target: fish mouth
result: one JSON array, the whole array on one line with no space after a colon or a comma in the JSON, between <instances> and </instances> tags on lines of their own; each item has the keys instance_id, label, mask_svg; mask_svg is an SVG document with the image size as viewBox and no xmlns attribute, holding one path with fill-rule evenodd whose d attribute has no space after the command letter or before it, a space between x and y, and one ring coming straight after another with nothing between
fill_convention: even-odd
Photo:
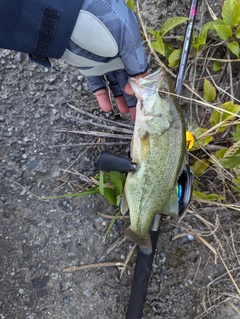
<instances>
[{"instance_id":1,"label":"fish mouth","mask_svg":"<svg viewBox=\"0 0 240 319\"><path fill-rule=\"evenodd\" d=\"M140 105L139 110L142 116L152 118L158 118L162 116L162 112L154 113L150 111L149 112L145 106L144 108L144 104L143 100L139 100Z\"/></svg>"},{"instance_id":2,"label":"fish mouth","mask_svg":"<svg viewBox=\"0 0 240 319\"><path fill-rule=\"evenodd\" d=\"M153 114L145 112L141 110L140 109L141 115L145 116L143 117L153 118L157 118L161 117L161 113L157 114Z\"/></svg>"}]
</instances>

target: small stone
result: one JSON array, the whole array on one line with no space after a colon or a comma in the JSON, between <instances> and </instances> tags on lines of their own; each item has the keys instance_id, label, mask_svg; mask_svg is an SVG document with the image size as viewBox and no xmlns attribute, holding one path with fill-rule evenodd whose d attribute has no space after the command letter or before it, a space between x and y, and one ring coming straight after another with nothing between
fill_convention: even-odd
<instances>
[{"instance_id":1,"label":"small stone","mask_svg":"<svg viewBox=\"0 0 240 319\"><path fill-rule=\"evenodd\" d=\"M27 167L29 170L33 169L37 167L39 163L39 160L35 159L32 159L28 162Z\"/></svg>"},{"instance_id":2,"label":"small stone","mask_svg":"<svg viewBox=\"0 0 240 319\"><path fill-rule=\"evenodd\" d=\"M63 172L59 169L58 169L54 171L51 176L53 177L51 178L58 178L62 176Z\"/></svg>"},{"instance_id":3,"label":"small stone","mask_svg":"<svg viewBox=\"0 0 240 319\"><path fill-rule=\"evenodd\" d=\"M41 117L40 113L36 112L34 116L35 119L37 119Z\"/></svg>"},{"instance_id":4,"label":"small stone","mask_svg":"<svg viewBox=\"0 0 240 319\"><path fill-rule=\"evenodd\" d=\"M81 92L82 90L82 85L80 85L77 87L77 91Z\"/></svg>"},{"instance_id":5,"label":"small stone","mask_svg":"<svg viewBox=\"0 0 240 319\"><path fill-rule=\"evenodd\" d=\"M95 221L96 223L100 223L103 222L103 218L100 216L96 218Z\"/></svg>"},{"instance_id":6,"label":"small stone","mask_svg":"<svg viewBox=\"0 0 240 319\"><path fill-rule=\"evenodd\" d=\"M92 294L90 289L87 289L82 291L83 295L85 295L87 297L91 297Z\"/></svg>"},{"instance_id":7,"label":"small stone","mask_svg":"<svg viewBox=\"0 0 240 319\"><path fill-rule=\"evenodd\" d=\"M29 141L29 138L28 137L24 137L23 140L25 143Z\"/></svg>"},{"instance_id":8,"label":"small stone","mask_svg":"<svg viewBox=\"0 0 240 319\"><path fill-rule=\"evenodd\" d=\"M14 58L16 62L20 62L25 60L26 55L27 54L23 53L20 52L16 54Z\"/></svg>"}]
</instances>

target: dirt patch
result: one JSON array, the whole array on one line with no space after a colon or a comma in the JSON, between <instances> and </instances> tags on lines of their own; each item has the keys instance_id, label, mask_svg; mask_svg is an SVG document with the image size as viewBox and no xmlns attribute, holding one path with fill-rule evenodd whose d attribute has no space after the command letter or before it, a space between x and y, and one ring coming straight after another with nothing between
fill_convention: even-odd
<instances>
[{"instance_id":1,"label":"dirt patch","mask_svg":"<svg viewBox=\"0 0 240 319\"><path fill-rule=\"evenodd\" d=\"M83 116L69 107L68 103L99 117L121 122L130 125L131 121L127 116L123 116L116 111L106 114L101 112L89 89L87 81L76 69L69 66L62 61L54 61L51 69L44 68L29 62L26 55L5 50L0 50L1 85L0 98L0 125L1 129L0 142L0 181L0 315L2 319L44 319L48 318L67 319L117 319L125 317L133 274L133 268L128 268L120 280L120 267L104 267L67 273L62 272L65 267L103 262L124 262L134 243L127 241L107 252L110 246L121 238L124 229L129 223L128 219L116 221L106 241L101 242L109 222L98 213L113 215L117 212L102 197L95 195L78 199L54 199L46 201L39 200L44 196L56 195L83 190L87 182L78 173L90 177L96 174L94 163L100 151L108 149L118 154L129 155L129 141L90 135L64 132L58 130L81 130L86 132L94 128L87 115ZM218 208L212 209L198 203L192 203L186 215L181 221L164 220L161 225L161 230L144 310L143 318L185 319L210 318L223 319L230 318L235 319L240 318L239 309L240 304L234 283L239 284L239 215L237 211ZM167 1L143 1L141 9L143 20L146 25L157 28L169 17L175 15L187 15L189 10L189 2ZM208 248L201 239L192 241L178 235L196 230L215 249L219 250L223 261ZM136 251L130 259L130 265L134 264L136 257ZM89 119L80 124L74 117ZM225 268L224 263L235 281L230 280ZM213 4L214 9L219 10L218 4ZM62 170L71 170L71 174ZM205 6L206 17L208 12Z\"/></svg>"}]
</instances>

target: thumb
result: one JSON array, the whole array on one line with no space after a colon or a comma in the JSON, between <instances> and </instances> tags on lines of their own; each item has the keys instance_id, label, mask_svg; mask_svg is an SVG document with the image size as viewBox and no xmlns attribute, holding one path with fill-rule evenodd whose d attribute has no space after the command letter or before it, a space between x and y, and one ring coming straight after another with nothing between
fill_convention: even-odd
<instances>
[{"instance_id":1,"label":"thumb","mask_svg":"<svg viewBox=\"0 0 240 319\"><path fill-rule=\"evenodd\" d=\"M133 90L129 82L125 85L125 89L124 89L127 94L133 96L135 95Z\"/></svg>"},{"instance_id":2,"label":"thumb","mask_svg":"<svg viewBox=\"0 0 240 319\"><path fill-rule=\"evenodd\" d=\"M105 112L110 112L112 109L112 104L110 100L108 92L106 88L98 90L94 93L97 99L99 105L101 109Z\"/></svg>"},{"instance_id":3,"label":"thumb","mask_svg":"<svg viewBox=\"0 0 240 319\"><path fill-rule=\"evenodd\" d=\"M134 91L129 82L125 85L125 88L124 89L126 93L133 96L135 95ZM137 79L142 78L148 75L150 73L146 72L144 73L139 75L133 78Z\"/></svg>"}]
</instances>

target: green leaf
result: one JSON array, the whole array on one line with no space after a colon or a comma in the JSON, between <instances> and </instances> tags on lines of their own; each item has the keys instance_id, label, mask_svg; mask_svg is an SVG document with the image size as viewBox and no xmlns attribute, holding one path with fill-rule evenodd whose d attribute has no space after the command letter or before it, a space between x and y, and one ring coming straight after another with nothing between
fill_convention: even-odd
<instances>
[{"instance_id":1,"label":"green leaf","mask_svg":"<svg viewBox=\"0 0 240 319\"><path fill-rule=\"evenodd\" d=\"M234 119L236 114L240 111L240 105L234 104L234 103L230 101L221 105L220 108L222 110L215 110L212 114L210 118L209 122L212 127L222 122L224 122L217 130L217 132L222 132L227 129L227 125L224 124L226 124L230 121ZM230 112L234 114L230 114L227 112Z\"/></svg>"},{"instance_id":2,"label":"green leaf","mask_svg":"<svg viewBox=\"0 0 240 319\"><path fill-rule=\"evenodd\" d=\"M207 22L207 23L203 25L200 31L199 36L200 38L201 36L204 40L204 45L206 42L208 31L210 31L214 30L214 26L223 25L225 25L224 21L222 19L218 19L216 20Z\"/></svg>"},{"instance_id":3,"label":"green leaf","mask_svg":"<svg viewBox=\"0 0 240 319\"><path fill-rule=\"evenodd\" d=\"M220 200L225 200L225 197L222 196L214 193L209 194L207 195L207 199L211 201Z\"/></svg>"},{"instance_id":4,"label":"green leaf","mask_svg":"<svg viewBox=\"0 0 240 319\"><path fill-rule=\"evenodd\" d=\"M234 142L238 142L240 139L240 124L237 124L235 128L235 132L231 132L232 137L233 135L234 141Z\"/></svg>"},{"instance_id":5,"label":"green leaf","mask_svg":"<svg viewBox=\"0 0 240 319\"><path fill-rule=\"evenodd\" d=\"M239 180L234 179L232 180L235 184L239 184L237 185L240 186L239 182L240 182ZM240 187L236 187L233 186L234 189L240 191Z\"/></svg>"},{"instance_id":6,"label":"green leaf","mask_svg":"<svg viewBox=\"0 0 240 319\"><path fill-rule=\"evenodd\" d=\"M204 37L200 35L198 36L194 39L194 40L192 45L194 49L198 51L205 45L206 41L206 37Z\"/></svg>"},{"instance_id":7,"label":"green leaf","mask_svg":"<svg viewBox=\"0 0 240 319\"><path fill-rule=\"evenodd\" d=\"M118 195L116 198L116 205L119 206L120 206L121 201L122 197L122 195Z\"/></svg>"},{"instance_id":8,"label":"green leaf","mask_svg":"<svg viewBox=\"0 0 240 319\"><path fill-rule=\"evenodd\" d=\"M115 185L114 189L116 197L121 196L122 194L124 184L123 184L121 180L118 180L118 181Z\"/></svg>"},{"instance_id":9,"label":"green leaf","mask_svg":"<svg viewBox=\"0 0 240 319\"><path fill-rule=\"evenodd\" d=\"M170 55L168 59L169 65L169 67L175 67L179 65L179 63L181 56L181 52L182 50L180 49L176 49L178 50L174 50Z\"/></svg>"},{"instance_id":10,"label":"green leaf","mask_svg":"<svg viewBox=\"0 0 240 319\"><path fill-rule=\"evenodd\" d=\"M116 205L116 198L115 194L114 189L110 188L105 188L104 191L104 196L112 205Z\"/></svg>"},{"instance_id":11,"label":"green leaf","mask_svg":"<svg viewBox=\"0 0 240 319\"><path fill-rule=\"evenodd\" d=\"M235 0L226 0L223 6L222 12L222 16L224 21L226 25L231 26L236 26L240 21L240 7L237 1Z\"/></svg>"},{"instance_id":12,"label":"green leaf","mask_svg":"<svg viewBox=\"0 0 240 319\"><path fill-rule=\"evenodd\" d=\"M209 165L208 161L205 159L201 159L203 160L199 160L195 161L195 162L191 167L192 170L194 174L194 176L198 176L204 173L205 172Z\"/></svg>"},{"instance_id":13,"label":"green leaf","mask_svg":"<svg viewBox=\"0 0 240 319\"><path fill-rule=\"evenodd\" d=\"M106 240L107 236L111 230L115 222L120 214L120 210L114 217L110 223L105 233L103 238L103 242Z\"/></svg>"},{"instance_id":14,"label":"green leaf","mask_svg":"<svg viewBox=\"0 0 240 319\"><path fill-rule=\"evenodd\" d=\"M203 93L203 97L207 102L211 102L211 101L215 100L216 96L216 88L212 85L210 81L206 79L204 79L204 86Z\"/></svg>"},{"instance_id":15,"label":"green leaf","mask_svg":"<svg viewBox=\"0 0 240 319\"><path fill-rule=\"evenodd\" d=\"M169 59L169 57L172 53L173 52L176 50L168 43L164 43L164 50L166 59Z\"/></svg>"},{"instance_id":16,"label":"green leaf","mask_svg":"<svg viewBox=\"0 0 240 319\"><path fill-rule=\"evenodd\" d=\"M104 195L104 173L101 169L100 171L99 178L99 192L103 197Z\"/></svg>"},{"instance_id":17,"label":"green leaf","mask_svg":"<svg viewBox=\"0 0 240 319\"><path fill-rule=\"evenodd\" d=\"M236 185L240 186L240 175L238 175L237 178L232 180Z\"/></svg>"},{"instance_id":18,"label":"green leaf","mask_svg":"<svg viewBox=\"0 0 240 319\"><path fill-rule=\"evenodd\" d=\"M238 187L232 186L232 187L235 191L240 192L240 187Z\"/></svg>"},{"instance_id":19,"label":"green leaf","mask_svg":"<svg viewBox=\"0 0 240 319\"><path fill-rule=\"evenodd\" d=\"M222 159L227 151L228 149L229 148L224 148L220 150L215 153L214 156L218 159Z\"/></svg>"},{"instance_id":20,"label":"green leaf","mask_svg":"<svg viewBox=\"0 0 240 319\"><path fill-rule=\"evenodd\" d=\"M111 180L114 186L119 180L123 183L121 184L124 184L126 180L126 175L117 171L111 171L109 174Z\"/></svg>"},{"instance_id":21,"label":"green leaf","mask_svg":"<svg viewBox=\"0 0 240 319\"><path fill-rule=\"evenodd\" d=\"M227 158L225 158L221 160L220 161L221 164L224 168L229 169L233 168L239 165L240 165L240 153L235 153L235 154Z\"/></svg>"},{"instance_id":22,"label":"green leaf","mask_svg":"<svg viewBox=\"0 0 240 319\"><path fill-rule=\"evenodd\" d=\"M225 25L214 25L214 29L215 29L219 38L225 41L229 39L232 35L232 30L229 26Z\"/></svg>"},{"instance_id":23,"label":"green leaf","mask_svg":"<svg viewBox=\"0 0 240 319\"><path fill-rule=\"evenodd\" d=\"M151 45L154 50L158 52L162 55L165 56L165 49L162 37L159 35L156 36L156 40L155 42L151 42Z\"/></svg>"},{"instance_id":24,"label":"green leaf","mask_svg":"<svg viewBox=\"0 0 240 319\"><path fill-rule=\"evenodd\" d=\"M239 46L238 42L234 41L230 42L227 44L228 49L235 55L236 55L238 59L239 57Z\"/></svg>"},{"instance_id":25,"label":"green leaf","mask_svg":"<svg viewBox=\"0 0 240 319\"><path fill-rule=\"evenodd\" d=\"M160 29L160 34L163 36L168 32L174 28L188 20L190 19L186 17L174 17L169 19L162 25L162 27Z\"/></svg>"},{"instance_id":26,"label":"green leaf","mask_svg":"<svg viewBox=\"0 0 240 319\"><path fill-rule=\"evenodd\" d=\"M214 62L213 63L213 67L212 68L214 72L216 72L220 70L221 69L221 65L220 62L216 61Z\"/></svg>"},{"instance_id":27,"label":"green leaf","mask_svg":"<svg viewBox=\"0 0 240 319\"><path fill-rule=\"evenodd\" d=\"M209 136L201 138L199 137L202 135L207 131L209 130L205 128L198 127L197 129L193 130L193 132L192 132L195 138L195 142L193 147L192 147L191 151L198 149L201 145L203 147L207 145L212 141L213 137L211 136Z\"/></svg>"},{"instance_id":28,"label":"green leaf","mask_svg":"<svg viewBox=\"0 0 240 319\"><path fill-rule=\"evenodd\" d=\"M240 26L238 26L236 30L236 38L240 39Z\"/></svg>"},{"instance_id":29,"label":"green leaf","mask_svg":"<svg viewBox=\"0 0 240 319\"><path fill-rule=\"evenodd\" d=\"M159 31L157 31L149 27L148 30L149 33L156 37L158 34L159 36Z\"/></svg>"},{"instance_id":30,"label":"green leaf","mask_svg":"<svg viewBox=\"0 0 240 319\"><path fill-rule=\"evenodd\" d=\"M185 37L183 36L178 36L177 39L178 41L183 42L184 42Z\"/></svg>"},{"instance_id":31,"label":"green leaf","mask_svg":"<svg viewBox=\"0 0 240 319\"><path fill-rule=\"evenodd\" d=\"M131 10L134 11L134 0L127 0L127 2L126 3Z\"/></svg>"},{"instance_id":32,"label":"green leaf","mask_svg":"<svg viewBox=\"0 0 240 319\"><path fill-rule=\"evenodd\" d=\"M206 199L207 197L207 195L202 192L197 191L193 191L192 194L193 198L198 199Z\"/></svg>"},{"instance_id":33,"label":"green leaf","mask_svg":"<svg viewBox=\"0 0 240 319\"><path fill-rule=\"evenodd\" d=\"M196 199L214 201L218 199L219 200L223 200L226 199L222 196L217 194L211 193L213 194L206 194L202 192L197 191L193 191L193 197Z\"/></svg>"}]
</instances>

